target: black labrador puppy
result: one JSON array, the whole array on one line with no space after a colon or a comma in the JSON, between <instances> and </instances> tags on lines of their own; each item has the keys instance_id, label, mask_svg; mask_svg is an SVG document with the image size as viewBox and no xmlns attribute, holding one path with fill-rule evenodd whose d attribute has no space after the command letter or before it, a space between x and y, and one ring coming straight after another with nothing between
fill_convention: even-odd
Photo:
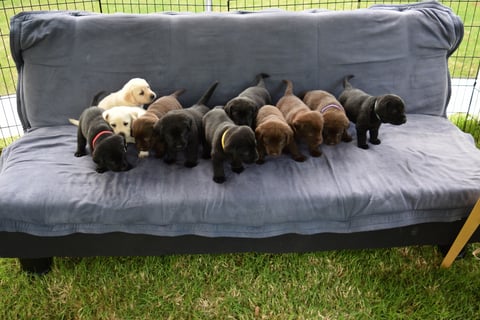
<instances>
[{"instance_id":1,"label":"black labrador puppy","mask_svg":"<svg viewBox=\"0 0 480 320\"><path fill-rule=\"evenodd\" d=\"M154 139L157 139L165 146L166 150L164 161L169 164L175 163L178 151L185 150L185 160L184 165L187 167L195 167L198 163L198 159L199 145L202 144L205 153L205 138L202 121L202 117L211 109L206 104L209 100L218 84L218 82L214 82L210 87L196 103L189 108L178 110L172 110L155 123L153 130Z\"/></svg>"},{"instance_id":2,"label":"black labrador puppy","mask_svg":"<svg viewBox=\"0 0 480 320\"><path fill-rule=\"evenodd\" d=\"M265 105L271 104L271 96L265 86L264 79L265 78L269 77L269 75L261 73L256 76L257 85L247 88L235 97L227 102L224 109L236 125L245 125L250 126L254 131L256 118L259 108Z\"/></svg>"},{"instance_id":3,"label":"black labrador puppy","mask_svg":"<svg viewBox=\"0 0 480 320\"><path fill-rule=\"evenodd\" d=\"M74 155L80 157L87 154L86 150L87 140L92 155L93 161L97 164L96 171L102 173L108 170L115 171L128 171L131 167L126 159L126 142L124 136L115 134L110 126L104 119L102 115L104 109L96 107L89 107L83 111L79 119L77 135L77 149Z\"/></svg>"},{"instance_id":4,"label":"black labrador puppy","mask_svg":"<svg viewBox=\"0 0 480 320\"><path fill-rule=\"evenodd\" d=\"M370 95L359 89L353 87L348 81L354 77L351 75L344 78L343 84L344 90L340 95L338 100L343 106L350 121L354 122L356 126L358 148L368 149L367 138L367 130L370 136L369 142L376 145L382 143L378 138L379 130L381 123L389 123L395 125L400 125L406 122L405 107L405 103L399 96L392 94L388 94L377 96Z\"/></svg>"},{"instance_id":5,"label":"black labrador puppy","mask_svg":"<svg viewBox=\"0 0 480 320\"><path fill-rule=\"evenodd\" d=\"M203 118L203 123L205 130L205 134L208 150L211 154L214 174L213 179L216 183L223 183L226 179L224 169L224 161L229 161L233 172L240 173L244 170L243 163L254 163L258 158L255 135L254 131L248 126L244 125L238 126L233 122L222 108L214 108L205 114Z\"/></svg>"}]
</instances>

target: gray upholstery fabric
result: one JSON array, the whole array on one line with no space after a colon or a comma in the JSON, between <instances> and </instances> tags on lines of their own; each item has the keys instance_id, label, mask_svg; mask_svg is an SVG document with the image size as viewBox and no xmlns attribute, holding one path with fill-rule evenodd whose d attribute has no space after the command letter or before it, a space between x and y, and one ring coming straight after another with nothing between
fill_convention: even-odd
<instances>
[{"instance_id":1,"label":"gray upholstery fabric","mask_svg":"<svg viewBox=\"0 0 480 320\"><path fill-rule=\"evenodd\" d=\"M99 233L119 231L171 236L190 234L209 236L264 237L288 233L311 234L323 232L340 233L384 229L435 221L454 221L466 216L480 195L480 151L476 149L470 136L464 134L444 117L450 91L447 58L457 47L463 34L460 20L448 9L436 3L422 3L417 5L375 7L371 9L342 12L319 11L299 12L109 15L74 12L44 12L24 13L12 18L11 48L19 71L19 114L28 133L4 151L0 160L0 231L15 231L44 236L64 235L76 232ZM178 163L170 166L155 158L136 159L134 147L129 145L129 159L135 167L127 172L97 174L91 156L73 157L76 146L76 128L67 124L67 118L78 116L99 90L115 91L131 77L144 77L158 94L163 95L182 87L188 90L181 98L184 107L191 105L214 80L221 81L212 99L212 105L222 104L251 84L259 71L272 75L266 81L275 103L284 91L281 79L292 79L296 93L311 89L324 89L337 94L341 91L341 79L348 74L355 74L354 85L374 94L390 92L401 95L407 103L408 121L402 126L381 125L380 134L383 143L367 150L357 149L355 141L334 146L322 146L323 155L298 164L285 155L277 159L268 158L264 165L251 164L239 175L226 168L227 182L221 185L212 182L211 160L201 160L197 167L189 169Z\"/></svg>"},{"instance_id":2,"label":"gray upholstery fabric","mask_svg":"<svg viewBox=\"0 0 480 320\"><path fill-rule=\"evenodd\" d=\"M272 75L267 84L276 102L283 92L282 78L293 80L295 93L320 88L336 94L341 90L341 79L348 74L356 75L356 85L373 95L392 91L406 99L408 113L444 115L449 91L446 58L457 46L463 34L460 19L436 3L416 6L379 8L340 12L321 11L303 12L216 13L194 14L103 15L78 12L46 12L21 14L12 20L12 37L13 54L21 70L21 91L19 96L22 117L30 128L67 124L67 118L78 116L99 90L117 91L129 78L144 77L158 94L168 94L180 87L188 89L181 101L186 105L192 104L214 80L221 81L211 103L222 104L253 83L256 73L263 72Z\"/></svg>"}]
</instances>

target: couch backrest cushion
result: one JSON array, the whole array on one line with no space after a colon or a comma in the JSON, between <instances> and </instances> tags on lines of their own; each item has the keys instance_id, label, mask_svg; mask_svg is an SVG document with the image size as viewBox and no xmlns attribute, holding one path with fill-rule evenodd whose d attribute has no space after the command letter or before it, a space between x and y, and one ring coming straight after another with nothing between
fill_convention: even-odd
<instances>
[{"instance_id":1,"label":"couch backrest cushion","mask_svg":"<svg viewBox=\"0 0 480 320\"><path fill-rule=\"evenodd\" d=\"M98 14L82 12L25 12L11 19L11 48L19 73L17 98L20 116L25 128L66 124L69 117L78 117L99 90L116 91L129 79L135 77L145 78L159 95L168 94L178 88L188 89L180 99L184 106L192 105L214 80L221 81L210 103L217 105L223 104L246 87L252 85L256 74L262 72L270 74L267 84L275 103L283 93L282 79L292 79L295 93L311 89L324 89L338 95L342 88L341 81L344 76L354 74L353 84L372 94L395 93L403 97L407 105L407 112L444 116L450 93L447 58L458 46L463 34L462 22L449 9L435 2L404 6L385 6L341 12L316 10L305 12L272 11L249 13L149 14L140 15L124 14Z\"/></svg>"}]
</instances>

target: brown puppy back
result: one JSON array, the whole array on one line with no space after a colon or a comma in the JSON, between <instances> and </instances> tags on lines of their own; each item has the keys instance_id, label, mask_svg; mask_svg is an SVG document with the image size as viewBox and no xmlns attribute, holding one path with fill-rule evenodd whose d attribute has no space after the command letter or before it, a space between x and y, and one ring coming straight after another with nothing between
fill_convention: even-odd
<instances>
[{"instance_id":1,"label":"brown puppy back","mask_svg":"<svg viewBox=\"0 0 480 320\"><path fill-rule=\"evenodd\" d=\"M323 142L322 131L324 122L323 117L319 112L313 111L299 98L293 94L293 83L289 80L283 80L287 84L284 96L278 101L277 106L283 114L288 124L293 128L296 138L306 141L308 145L311 156L317 157L321 155L321 151L318 150L318 146Z\"/></svg>"}]
</instances>

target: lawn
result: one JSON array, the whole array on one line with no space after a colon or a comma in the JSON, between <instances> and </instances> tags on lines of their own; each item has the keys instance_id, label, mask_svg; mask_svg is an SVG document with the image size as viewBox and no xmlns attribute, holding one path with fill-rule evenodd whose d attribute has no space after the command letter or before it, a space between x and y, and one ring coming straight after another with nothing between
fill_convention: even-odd
<instances>
[{"instance_id":1,"label":"lawn","mask_svg":"<svg viewBox=\"0 0 480 320\"><path fill-rule=\"evenodd\" d=\"M480 296L480 262L469 254L475 245L469 245L467 257L455 262L450 269L439 269L442 257L435 247L427 246L355 251L336 251L302 254L263 254L181 255L159 257L105 258L57 258L52 272L42 277L32 277L20 272L16 259L0 259L0 319L300 319L480 319L478 303Z\"/></svg>"}]
</instances>

